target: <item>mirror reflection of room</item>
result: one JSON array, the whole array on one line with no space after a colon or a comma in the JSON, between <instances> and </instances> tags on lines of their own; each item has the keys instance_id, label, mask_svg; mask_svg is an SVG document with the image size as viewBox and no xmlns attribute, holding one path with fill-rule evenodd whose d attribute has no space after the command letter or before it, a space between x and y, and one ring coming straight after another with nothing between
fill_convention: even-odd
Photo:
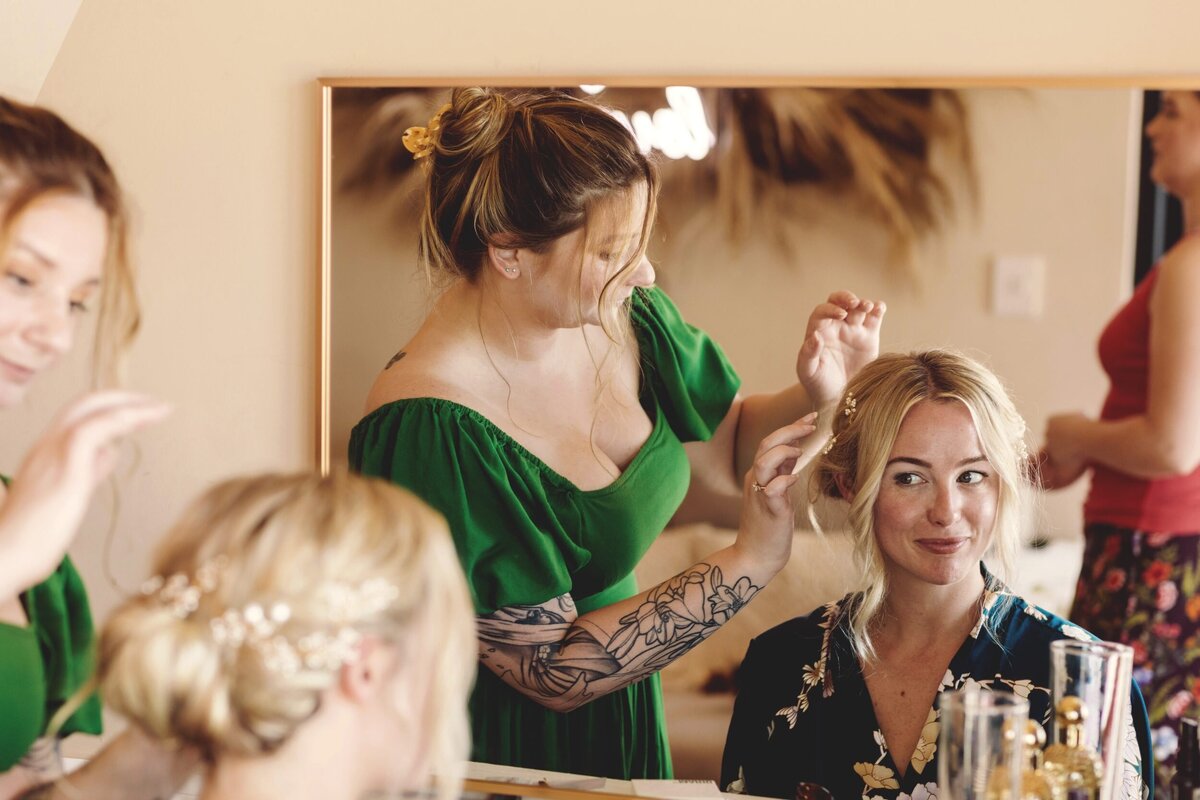
<instances>
[{"instance_id":1,"label":"mirror reflection of room","mask_svg":"<svg viewBox=\"0 0 1200 800\"><path fill-rule=\"evenodd\" d=\"M1129 181L1136 168L1138 95L1128 92L982 90L925 92L779 90L709 90L688 94L584 86L577 96L596 93L648 145L673 127L682 143L667 140L657 156L662 167L659 220L650 251L658 279L691 323L728 333L730 351L740 346L756 376L778 376L789 337L801 334L803 299L814 285L835 289L844 275L864 281L878 297L907 299L900 341L953 343L996 362L1021 363L1013 381L1029 387L1031 366L1022 355L1064 333L1079 339L1074 322L1047 312L1048 280L1074 290L1071 307L1107 311L1120 293L1132 228ZM361 413L358 396L342 387L367 384L384 363L408 351L402 346L438 297L417 265L413 217L419 211L421 174L398 145L400 131L419 124L442 104L446 90L334 90L333 320L334 381L332 454ZM666 670L668 719L677 774L712 777L742 647L707 645ZM738 520L728 497L710 497L702 512L687 506L674 520L678 527L708 519L662 536L641 566L644 584L672 574L705 552L697 543L729 544ZM1063 499L1034 533L1039 548L1021 551L1021 590L1039 604L1065 615L1072 588L1055 578L1064 557L1076 559L1071 504ZM797 572L773 619L737 628L744 640L800 609L832 599L857 583L845 538L798 534L797 545L827 565L816 588L810 575ZM353 338L368 291L397 322L397 337L375 347L373 361L362 365L364 340ZM1037 384L1032 415L1065 388L1059 380ZM1081 170L1090 188L1045 178L1048 170ZM1110 268L1110 293L1096 290L1097 263ZM646 113L657 104L678 115L676 121L650 125L670 115ZM1109 134L1099 146L1081 153L1079 141L1094 143L1097 129ZM1076 227L1102 219L1108 222L1084 236ZM1082 286L1064 273L1089 274ZM337 266L354 264L352 276ZM1084 213L1064 216L1065 206ZM1100 380L1081 369L1081 379Z\"/></svg>"},{"instance_id":2,"label":"mirror reflection of room","mask_svg":"<svg viewBox=\"0 0 1200 800\"><path fill-rule=\"evenodd\" d=\"M865 92L877 100L854 97L854 92L777 89L773 91L699 90L705 126L685 125L686 130L712 130L715 141L700 162L655 152L663 175L658 224L649 251L657 280L687 319L719 342L748 387L770 387L787 376L790 347L803 335L803 302L845 286L887 301L886 349L897 350L947 343L984 359L1010 386L1034 432L1052 410L1079 403L1070 385L1105 391L1099 366L1079 356L1092 348L1089 336L1127 291L1135 206L1130 181L1138 168L1140 94L1121 90L970 90L930 92ZM446 89L335 89L332 193L332 457L339 457L375 374L413 334L437 295L415 256L421 173L397 138L409 125L423 125L449 94ZM795 546L801 554L719 638L667 668L664 678L668 728L677 775L714 777L732 701L733 675L750 637L799 612L843 595L857 580L836 520L823 538L798 532ZM926 127L893 153L893 168L933 187L899 209L917 208L914 218L888 216L886 196L828 170L789 168L781 179L755 170L762 145L744 146L745 138L777 143L786 126L817 118L826 126L793 162L819 148L835 153L846 126L886 155L879 131L851 121L875 109L906 102ZM1066 615L1073 589L1058 577L1063 564L1078 564L1080 485L1047 502L1034 536L1042 547L1021 549L1016 590L1038 605ZM643 585L662 580L730 541L738 523L728 504L718 506L719 524L678 519L639 565ZM595 96L629 115L673 107L665 91L610 89ZM753 215L731 213L731 197L747 198ZM1015 288L1002 280L1015 272Z\"/></svg>"}]
</instances>

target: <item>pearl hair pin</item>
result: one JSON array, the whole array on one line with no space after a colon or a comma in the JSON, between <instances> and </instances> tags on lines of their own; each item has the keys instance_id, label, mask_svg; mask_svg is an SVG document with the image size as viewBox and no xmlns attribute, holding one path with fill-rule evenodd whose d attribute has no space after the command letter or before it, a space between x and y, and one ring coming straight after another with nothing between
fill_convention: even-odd
<instances>
[{"instance_id":1,"label":"pearl hair pin","mask_svg":"<svg viewBox=\"0 0 1200 800\"><path fill-rule=\"evenodd\" d=\"M317 600L320 615L333 630L315 630L294 639L281 630L293 619L293 610L287 602L252 602L240 607L231 607L209 620L210 635L229 659L234 659L243 647L250 647L258 654L267 670L280 675L293 675L302 670L334 671L353 659L362 634L352 625L387 609L399 594L398 588L383 578L373 578L358 585L335 581L320 588ZM228 557L220 556L198 567L193 576L182 573L152 577L143 584L141 593L162 603L178 619L185 620L197 611L202 597L216 591L228 566Z\"/></svg>"}]
</instances>

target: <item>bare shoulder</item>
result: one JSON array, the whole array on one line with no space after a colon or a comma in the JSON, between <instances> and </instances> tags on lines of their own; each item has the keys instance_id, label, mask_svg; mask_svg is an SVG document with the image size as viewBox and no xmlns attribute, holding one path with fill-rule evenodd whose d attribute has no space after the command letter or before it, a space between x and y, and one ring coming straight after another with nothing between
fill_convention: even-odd
<instances>
[{"instance_id":1,"label":"bare shoulder","mask_svg":"<svg viewBox=\"0 0 1200 800\"><path fill-rule=\"evenodd\" d=\"M363 412L365 415L393 401L419 395L420 378L419 371L412 368L417 362L408 358L409 352L407 345L398 350L386 363L376 377L368 393ZM413 394L414 390L418 390L418 394Z\"/></svg>"},{"instance_id":2,"label":"bare shoulder","mask_svg":"<svg viewBox=\"0 0 1200 800\"><path fill-rule=\"evenodd\" d=\"M418 337L395 352L381 368L367 396L363 413L368 414L383 406L396 401L421 397L438 397L455 400L462 390L447 379L454 374L457 355L452 350L422 341Z\"/></svg>"},{"instance_id":3,"label":"bare shoulder","mask_svg":"<svg viewBox=\"0 0 1200 800\"><path fill-rule=\"evenodd\" d=\"M1164 255L1159 265L1160 281L1169 281L1173 283L1200 281L1200 236L1186 236L1181 240Z\"/></svg>"},{"instance_id":4,"label":"bare shoulder","mask_svg":"<svg viewBox=\"0 0 1200 800\"><path fill-rule=\"evenodd\" d=\"M1158 266L1158 276L1151 299L1152 313L1191 318L1196 302L1200 300L1200 236L1187 236L1164 255Z\"/></svg>"},{"instance_id":5,"label":"bare shoulder","mask_svg":"<svg viewBox=\"0 0 1200 800\"><path fill-rule=\"evenodd\" d=\"M436 397L475 407L483 387L473 384L473 377L480 373L475 364L476 356L473 352L435 337L423 337L419 335L394 353L382 366L368 393L362 413L367 414L390 403L418 397Z\"/></svg>"}]
</instances>

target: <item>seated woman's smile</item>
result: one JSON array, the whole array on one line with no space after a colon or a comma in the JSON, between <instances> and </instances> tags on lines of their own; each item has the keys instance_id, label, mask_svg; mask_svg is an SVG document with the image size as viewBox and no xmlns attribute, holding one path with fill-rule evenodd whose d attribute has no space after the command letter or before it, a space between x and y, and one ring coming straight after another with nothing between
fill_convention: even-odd
<instances>
[{"instance_id":1,"label":"seated woman's smile","mask_svg":"<svg viewBox=\"0 0 1200 800\"><path fill-rule=\"evenodd\" d=\"M980 444L970 412L960 401L926 401L914 405L903 421L886 467L875 506L875 532L895 591L898 584L909 579L939 585L953 585L965 580L970 584L962 588L978 596L983 586L977 566L991 542L1000 487Z\"/></svg>"},{"instance_id":2,"label":"seated woman's smile","mask_svg":"<svg viewBox=\"0 0 1200 800\"><path fill-rule=\"evenodd\" d=\"M725 748L721 783L732 791L786 798L796 797L798 784L819 784L838 798L869 797L875 800L912 800L937 796L941 693L971 687L1026 697L1031 719L1047 725L1051 711L1050 642L1067 638L1092 640L1091 634L1017 597L990 569L1009 576L1034 498L1024 423L997 377L973 360L948 351L882 355L850 381L833 416L832 439L813 471L813 491L848 502L848 520L864 588L766 632L751 643L739 676L739 693ZM1141 694L1130 684L1132 716L1126 722L1121 798L1145 798L1151 788L1148 724Z\"/></svg>"}]
</instances>

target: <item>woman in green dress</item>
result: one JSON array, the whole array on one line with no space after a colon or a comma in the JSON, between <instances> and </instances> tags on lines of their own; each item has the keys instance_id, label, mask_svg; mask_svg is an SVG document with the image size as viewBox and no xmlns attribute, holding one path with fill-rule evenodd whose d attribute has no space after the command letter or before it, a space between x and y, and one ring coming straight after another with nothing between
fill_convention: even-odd
<instances>
[{"instance_id":1,"label":"woman in green dress","mask_svg":"<svg viewBox=\"0 0 1200 800\"><path fill-rule=\"evenodd\" d=\"M91 676L93 632L86 592L65 551L77 530L95 487L112 469L118 439L162 418L168 410L162 404L135 393L110 390L91 392L66 407L33 446L11 480L4 479L0 509L0 797L17 796L55 776L58 765L57 739L73 732L100 733L100 703L92 697L55 724L54 735L45 736L52 718ZM78 324L94 305L100 309L96 345L98 378L110 377L114 359L135 334L138 312L126 250L126 223L121 193L111 170L97 147L49 111L0 98L0 325L0 409L20 404L33 380L71 349ZM150 797L163 789L160 770L172 771L173 759L150 758L160 751L142 737L121 737L75 786L87 797Z\"/></svg>"},{"instance_id":2,"label":"woman in green dress","mask_svg":"<svg viewBox=\"0 0 1200 800\"><path fill-rule=\"evenodd\" d=\"M740 396L738 379L716 343L686 323L655 281L645 251L655 213L657 173L630 133L602 107L558 92L510 92L461 88L427 126L406 131L404 144L428 169L419 247L427 267L447 284L421 327L378 377L350 443L350 464L364 473L385 477L416 492L448 518L478 615L480 668L471 702L474 760L619 778L671 776L657 671L711 635L781 569L789 555L794 523L790 492L799 466L818 447L812 411L835 399L849 375L876 356L884 307L842 291L813 311L796 366L800 382L775 395ZM692 513L713 496L742 497L741 523L735 543L658 586L639 592L632 571L680 507Z\"/></svg>"}]
</instances>

